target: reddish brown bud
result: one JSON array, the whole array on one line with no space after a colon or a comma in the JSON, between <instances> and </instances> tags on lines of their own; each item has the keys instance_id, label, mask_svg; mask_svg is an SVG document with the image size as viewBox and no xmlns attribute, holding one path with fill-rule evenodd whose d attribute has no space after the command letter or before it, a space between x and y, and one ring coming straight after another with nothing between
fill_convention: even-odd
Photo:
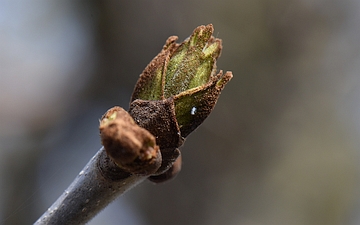
<instances>
[{"instance_id":1,"label":"reddish brown bud","mask_svg":"<svg viewBox=\"0 0 360 225\"><path fill-rule=\"evenodd\" d=\"M179 173L181 169L182 159L181 154L180 154L177 159L173 163L171 167L163 173L159 175L155 176L150 176L148 179L153 182L156 183L161 183L169 180L175 178L178 173Z\"/></svg>"},{"instance_id":2,"label":"reddish brown bud","mask_svg":"<svg viewBox=\"0 0 360 225\"><path fill-rule=\"evenodd\" d=\"M161 165L161 155L159 150L159 146L156 145L155 137L147 130L138 126L127 112L123 109L119 107L114 107L107 112L102 118L100 122L100 134L103 146L109 156L117 165L130 173L148 175L155 173Z\"/></svg>"}]
</instances>

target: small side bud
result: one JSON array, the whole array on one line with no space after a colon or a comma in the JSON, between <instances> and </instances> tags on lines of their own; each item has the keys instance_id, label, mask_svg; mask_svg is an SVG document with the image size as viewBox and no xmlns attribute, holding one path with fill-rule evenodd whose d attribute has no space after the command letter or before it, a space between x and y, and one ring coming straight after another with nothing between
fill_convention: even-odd
<instances>
[{"instance_id":1,"label":"small side bud","mask_svg":"<svg viewBox=\"0 0 360 225\"><path fill-rule=\"evenodd\" d=\"M155 176L150 176L148 179L153 182L156 183L161 183L175 178L180 171L181 169L182 162L181 153L178 158L174 161L171 167L163 173L159 175Z\"/></svg>"},{"instance_id":2,"label":"small side bud","mask_svg":"<svg viewBox=\"0 0 360 225\"><path fill-rule=\"evenodd\" d=\"M127 112L123 109L119 107L114 107L107 112L102 118L100 122L100 136L104 147L111 160L113 160L118 166L131 173L137 174L148 175L155 173L159 168L161 164L161 154L159 148L156 144L155 137L145 129L138 126Z\"/></svg>"}]
</instances>

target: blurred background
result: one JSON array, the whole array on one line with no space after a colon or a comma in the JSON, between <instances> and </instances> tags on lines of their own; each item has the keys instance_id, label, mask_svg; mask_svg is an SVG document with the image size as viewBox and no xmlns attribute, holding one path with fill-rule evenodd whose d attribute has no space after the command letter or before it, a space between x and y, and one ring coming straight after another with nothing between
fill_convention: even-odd
<instances>
[{"instance_id":1,"label":"blurred background","mask_svg":"<svg viewBox=\"0 0 360 225\"><path fill-rule=\"evenodd\" d=\"M183 169L175 180L159 185L146 181L115 201L88 224L173 225L193 224L202 225L339 225L360 223L359 163L360 139L360 26L360 2L355 0L314 1L310 0L245 0L121 1L87 1L1 0L0 8L0 224L32 224L60 195L101 146L98 131L98 120L106 110L116 105L128 108L131 93L140 73L150 61L161 49L168 36L177 35L181 41L190 35L195 27L212 23L215 29L214 36L223 39L223 53L217 64L219 69L233 71L234 77L224 90L215 109L203 125L190 135L182 149Z\"/></svg>"}]
</instances>

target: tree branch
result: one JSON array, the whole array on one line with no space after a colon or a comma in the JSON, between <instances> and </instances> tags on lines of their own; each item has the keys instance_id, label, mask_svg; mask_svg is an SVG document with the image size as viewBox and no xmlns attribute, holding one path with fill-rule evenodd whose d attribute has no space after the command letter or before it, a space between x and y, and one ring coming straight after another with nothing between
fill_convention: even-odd
<instances>
[{"instance_id":1,"label":"tree branch","mask_svg":"<svg viewBox=\"0 0 360 225\"><path fill-rule=\"evenodd\" d=\"M88 163L72 183L56 201L35 223L36 225L65 224L84 224L90 220L111 202L116 198L146 179L149 176L146 176L131 174L121 169L114 163L110 159L107 155L105 149L102 147Z\"/></svg>"}]
</instances>

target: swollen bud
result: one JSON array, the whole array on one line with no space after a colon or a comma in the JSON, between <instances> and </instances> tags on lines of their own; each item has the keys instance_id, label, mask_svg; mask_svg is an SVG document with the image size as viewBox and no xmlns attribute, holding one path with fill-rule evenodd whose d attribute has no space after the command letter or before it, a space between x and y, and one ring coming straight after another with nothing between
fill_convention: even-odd
<instances>
[{"instance_id":1,"label":"swollen bud","mask_svg":"<svg viewBox=\"0 0 360 225\"><path fill-rule=\"evenodd\" d=\"M226 72L224 75L221 70L217 75L216 68L216 60L220 56L222 48L222 44L221 40L212 36L214 27L210 24L206 26L200 26L195 29L190 37L180 44L176 43L178 38L174 36L169 37L160 53L150 62L141 75L135 87L131 100L129 112L139 126L147 129L150 133L156 137L156 143L160 146L163 162L156 175L159 175L169 170L179 155L178 149L183 143L184 139L206 119L213 109L221 92L227 83L232 79L232 72ZM170 174L174 177L174 172L161 176L168 179ZM179 171L180 167L172 171Z\"/></svg>"},{"instance_id":2,"label":"swollen bud","mask_svg":"<svg viewBox=\"0 0 360 225\"><path fill-rule=\"evenodd\" d=\"M150 62L141 75L135 87L131 100L131 103L137 99L148 101L154 101L158 100L173 101L176 119L181 132L181 136L185 137L204 121L207 116L211 113L222 90L232 77L232 73L230 72L216 74L216 60L220 56L222 48L221 40L212 36L213 30L213 26L210 24L206 26L200 26L195 29L190 37L180 44L176 43L177 37L173 36L168 38L161 52Z\"/></svg>"}]
</instances>

